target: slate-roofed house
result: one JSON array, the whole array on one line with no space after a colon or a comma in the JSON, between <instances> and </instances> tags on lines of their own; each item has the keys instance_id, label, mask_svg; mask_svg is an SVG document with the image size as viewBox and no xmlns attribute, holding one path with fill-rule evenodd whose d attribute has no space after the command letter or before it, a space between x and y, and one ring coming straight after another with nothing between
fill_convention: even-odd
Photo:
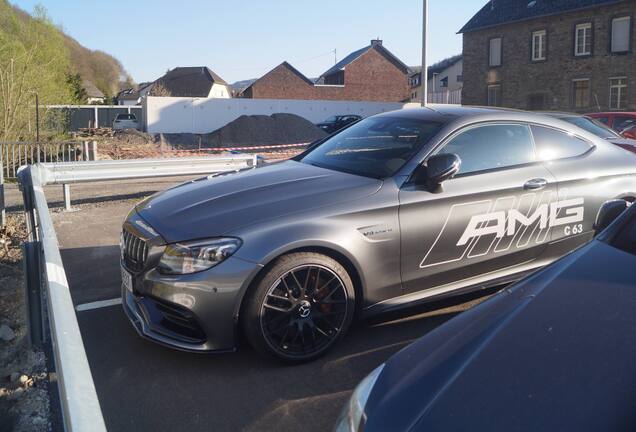
<instances>
[{"instance_id":1,"label":"slate-roofed house","mask_svg":"<svg viewBox=\"0 0 636 432\"><path fill-rule=\"evenodd\" d=\"M461 91L463 84L463 66L462 55L458 54L436 63L428 67L427 83L429 102L434 103L461 103ZM422 96L421 67L411 67L411 72L409 76L410 90L411 94L410 96L411 102L416 102L420 101Z\"/></svg>"},{"instance_id":2,"label":"slate-roofed house","mask_svg":"<svg viewBox=\"0 0 636 432\"><path fill-rule=\"evenodd\" d=\"M153 86L154 82L145 82L139 84L132 88L125 89L119 92L116 97L116 104L123 106L132 106L141 104L141 99L149 93Z\"/></svg>"},{"instance_id":3,"label":"slate-roofed house","mask_svg":"<svg viewBox=\"0 0 636 432\"><path fill-rule=\"evenodd\" d=\"M152 85L156 88L161 87L162 91L173 97L190 97L213 98L230 98L230 92L228 84L219 76L207 67L177 67L167 72Z\"/></svg>"},{"instance_id":4,"label":"slate-roofed house","mask_svg":"<svg viewBox=\"0 0 636 432\"><path fill-rule=\"evenodd\" d=\"M260 78L242 92L241 97L275 99L343 100L364 101L382 101L397 102L407 100L409 95L408 74L408 67L384 47L381 40L372 40L369 45L350 54L320 76L315 83L285 61Z\"/></svg>"},{"instance_id":5,"label":"slate-roofed house","mask_svg":"<svg viewBox=\"0 0 636 432\"><path fill-rule=\"evenodd\" d=\"M104 103L106 98L104 94L97 88L93 82L87 80L83 80L82 86L86 92L87 98L87 104L100 104Z\"/></svg>"},{"instance_id":6,"label":"slate-roofed house","mask_svg":"<svg viewBox=\"0 0 636 432\"><path fill-rule=\"evenodd\" d=\"M524 109L549 110L562 110L582 112L612 110L636 110L636 68L634 18L636 11L636 0L491 0L459 31L463 34L463 86L462 103L473 105L493 105Z\"/></svg>"}]
</instances>

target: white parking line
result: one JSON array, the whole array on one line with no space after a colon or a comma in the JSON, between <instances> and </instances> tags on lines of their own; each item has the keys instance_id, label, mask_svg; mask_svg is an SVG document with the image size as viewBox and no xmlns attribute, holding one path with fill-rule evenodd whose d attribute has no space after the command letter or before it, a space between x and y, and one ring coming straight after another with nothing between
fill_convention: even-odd
<instances>
[{"instance_id":1,"label":"white parking line","mask_svg":"<svg viewBox=\"0 0 636 432\"><path fill-rule=\"evenodd\" d=\"M121 298L115 298L113 299L105 300L93 302L77 305L75 308L77 312L92 310L116 305L121 304L122 301Z\"/></svg>"}]
</instances>

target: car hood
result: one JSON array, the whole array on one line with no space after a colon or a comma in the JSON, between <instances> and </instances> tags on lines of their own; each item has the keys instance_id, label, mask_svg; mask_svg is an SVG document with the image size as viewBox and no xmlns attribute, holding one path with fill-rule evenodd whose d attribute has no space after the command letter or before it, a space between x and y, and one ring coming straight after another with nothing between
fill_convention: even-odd
<instances>
[{"instance_id":1,"label":"car hood","mask_svg":"<svg viewBox=\"0 0 636 432\"><path fill-rule=\"evenodd\" d=\"M303 212L338 203L351 201L377 192L382 184L380 180L325 169L294 161L287 161L240 172L188 182L155 195L137 206L137 213L169 243L225 235L241 227L295 213Z\"/></svg>"},{"instance_id":2,"label":"car hood","mask_svg":"<svg viewBox=\"0 0 636 432\"><path fill-rule=\"evenodd\" d=\"M392 357L386 364L372 391L365 410L368 416L365 431L514 430L617 430L636 424L636 375L633 364L636 353L636 284L633 270L636 263L636 257L596 240L542 271L453 319Z\"/></svg>"}]
</instances>

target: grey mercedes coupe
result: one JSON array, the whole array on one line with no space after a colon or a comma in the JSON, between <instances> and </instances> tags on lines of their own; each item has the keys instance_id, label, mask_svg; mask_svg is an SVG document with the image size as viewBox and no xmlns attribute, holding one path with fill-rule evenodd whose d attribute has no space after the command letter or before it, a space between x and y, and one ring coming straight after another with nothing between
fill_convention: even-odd
<instances>
[{"instance_id":1,"label":"grey mercedes coupe","mask_svg":"<svg viewBox=\"0 0 636 432\"><path fill-rule=\"evenodd\" d=\"M345 334L354 317L362 317L513 281L550 263L592 239L596 214L603 203L612 199L634 200L636 196L636 156L574 125L543 115L502 109L436 106L406 109L369 117L315 144L293 159L235 173L194 180L157 194L137 205L124 222L121 245L123 308L140 335L164 345L193 352L233 351L241 334L259 351L289 362L309 361L325 353Z\"/></svg>"}]
</instances>

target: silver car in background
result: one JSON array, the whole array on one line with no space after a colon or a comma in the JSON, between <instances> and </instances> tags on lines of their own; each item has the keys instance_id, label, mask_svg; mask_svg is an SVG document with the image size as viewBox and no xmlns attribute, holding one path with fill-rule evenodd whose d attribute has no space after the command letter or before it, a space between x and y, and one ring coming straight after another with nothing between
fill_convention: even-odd
<instances>
[{"instance_id":1,"label":"silver car in background","mask_svg":"<svg viewBox=\"0 0 636 432\"><path fill-rule=\"evenodd\" d=\"M135 115L130 113L122 113L118 114L113 122L113 130L134 129L139 129L139 123Z\"/></svg>"}]
</instances>

